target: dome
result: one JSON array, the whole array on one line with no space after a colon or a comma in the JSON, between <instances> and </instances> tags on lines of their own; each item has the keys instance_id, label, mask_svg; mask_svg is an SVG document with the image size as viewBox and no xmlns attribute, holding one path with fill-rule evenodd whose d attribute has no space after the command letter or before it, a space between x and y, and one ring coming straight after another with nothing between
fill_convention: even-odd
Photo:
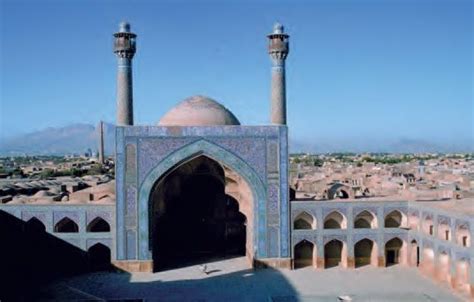
<instances>
[{"instance_id":1,"label":"dome","mask_svg":"<svg viewBox=\"0 0 474 302\"><path fill-rule=\"evenodd\" d=\"M240 123L233 113L216 101L210 98L203 96L193 96L184 100L167 112L160 120L158 124L160 126L201 126L224 125L240 125Z\"/></svg>"}]
</instances>

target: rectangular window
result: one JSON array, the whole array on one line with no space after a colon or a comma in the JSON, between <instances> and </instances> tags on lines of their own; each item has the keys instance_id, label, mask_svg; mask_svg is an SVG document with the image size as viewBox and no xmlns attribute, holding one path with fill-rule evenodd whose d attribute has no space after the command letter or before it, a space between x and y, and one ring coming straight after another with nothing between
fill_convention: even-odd
<instances>
[{"instance_id":1,"label":"rectangular window","mask_svg":"<svg viewBox=\"0 0 474 302\"><path fill-rule=\"evenodd\" d=\"M463 236L462 239L462 245L465 247L467 247L467 241L468 237L467 236Z\"/></svg>"},{"instance_id":2,"label":"rectangular window","mask_svg":"<svg viewBox=\"0 0 474 302\"><path fill-rule=\"evenodd\" d=\"M449 230L446 230L445 233L445 240L450 240L449 237Z\"/></svg>"},{"instance_id":3,"label":"rectangular window","mask_svg":"<svg viewBox=\"0 0 474 302\"><path fill-rule=\"evenodd\" d=\"M434 231L434 229L433 225L430 225L429 228L429 234L432 235L433 235Z\"/></svg>"}]
</instances>

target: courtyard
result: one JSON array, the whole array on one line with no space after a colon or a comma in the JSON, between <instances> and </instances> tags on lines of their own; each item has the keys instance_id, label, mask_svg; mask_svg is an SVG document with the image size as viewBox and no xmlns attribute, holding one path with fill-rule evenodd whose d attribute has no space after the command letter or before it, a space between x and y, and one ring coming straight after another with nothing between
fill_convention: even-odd
<instances>
[{"instance_id":1,"label":"courtyard","mask_svg":"<svg viewBox=\"0 0 474 302\"><path fill-rule=\"evenodd\" d=\"M98 272L60 280L42 289L39 298L41 300L81 300L96 301L113 300L142 301L199 301L203 302L218 301L263 301L286 302L339 301L344 295L355 301L469 301L467 297L456 294L444 284L435 283L419 273L417 269L394 266L384 269L367 266L352 271L336 267L324 270L316 270L309 267L296 270L250 269L244 257L207 262L207 274L197 265L153 273L120 273Z\"/></svg>"}]
</instances>

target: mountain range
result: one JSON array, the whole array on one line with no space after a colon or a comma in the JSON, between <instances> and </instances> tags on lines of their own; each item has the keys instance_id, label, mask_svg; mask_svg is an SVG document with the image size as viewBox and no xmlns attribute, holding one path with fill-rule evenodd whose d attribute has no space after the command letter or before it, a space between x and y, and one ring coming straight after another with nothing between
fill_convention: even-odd
<instances>
[{"instance_id":1,"label":"mountain range","mask_svg":"<svg viewBox=\"0 0 474 302\"><path fill-rule=\"evenodd\" d=\"M52 127L26 134L0 140L0 155L6 156L23 155L52 155L81 154L90 149L95 152L98 148L98 138L99 133L98 128L90 124L74 124L63 127ZM308 140L294 139L290 138L290 152L326 153L335 152L352 152L356 153L369 152L407 153L440 152L446 153L451 152L473 152L474 148L473 143L459 144L437 143L426 140L418 139L409 139L405 138L389 140L377 140L369 138L363 140L354 138L340 139L328 139L320 138ZM106 154L113 154L114 148L114 134L115 128L113 124L108 123L104 123L104 134L105 150Z\"/></svg>"},{"instance_id":2,"label":"mountain range","mask_svg":"<svg viewBox=\"0 0 474 302\"><path fill-rule=\"evenodd\" d=\"M99 144L99 134L98 127L88 124L74 124L63 127L52 127L37 131L0 140L0 155L54 155L77 154L82 154L89 149L93 151L98 150ZM112 154L114 147L114 125L106 123L104 123L104 141L106 154Z\"/></svg>"}]
</instances>

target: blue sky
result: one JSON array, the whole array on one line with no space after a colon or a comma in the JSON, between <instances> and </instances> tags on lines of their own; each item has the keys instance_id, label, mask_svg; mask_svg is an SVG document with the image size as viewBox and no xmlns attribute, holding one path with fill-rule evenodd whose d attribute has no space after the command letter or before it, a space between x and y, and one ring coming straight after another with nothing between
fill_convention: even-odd
<instances>
[{"instance_id":1,"label":"blue sky","mask_svg":"<svg viewBox=\"0 0 474 302\"><path fill-rule=\"evenodd\" d=\"M214 98L233 111L243 124L257 125L269 123L270 62L266 49L266 36L275 21L283 23L290 35L291 51L287 61L288 122L292 139L317 143L344 141L350 144L382 143L399 139L423 140L443 144L472 144L474 128L473 109L473 1L446 0L336 1L216 1L212 2L192 1L159 2L155 1L3 1L1 5L1 105L0 136L5 137L53 126L62 126L74 123L96 123L100 119L111 122L115 121L115 85L116 59L112 51L112 33L116 31L121 20L128 20L137 36L138 50L134 60L134 100L136 124L153 124L176 103L190 95L201 94Z\"/></svg>"}]
</instances>

